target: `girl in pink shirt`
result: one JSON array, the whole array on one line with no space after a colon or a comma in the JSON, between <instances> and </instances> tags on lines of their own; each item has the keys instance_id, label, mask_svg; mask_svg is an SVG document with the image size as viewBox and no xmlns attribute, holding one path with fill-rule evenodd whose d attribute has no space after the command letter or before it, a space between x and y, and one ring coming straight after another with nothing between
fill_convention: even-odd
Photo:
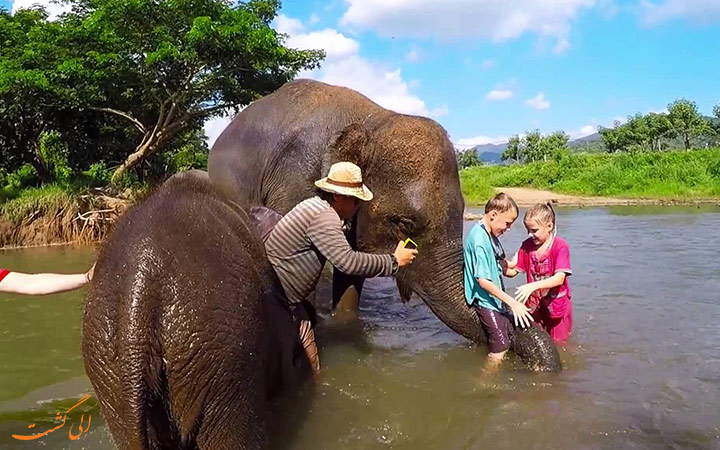
<instances>
[{"instance_id":1,"label":"girl in pink shirt","mask_svg":"<svg viewBox=\"0 0 720 450\"><path fill-rule=\"evenodd\" d=\"M550 202L536 205L527 211L524 218L524 224L530 236L522 244L515 258L506 271L507 276L513 276L520 272L525 272L527 283L518 287L515 293L515 299L526 304L537 324L546 329L556 344L565 344L571 333L572 325L572 311L571 294L567 279L572 273L570 265L569 246L565 240L556 236L555 214Z\"/></svg>"}]
</instances>

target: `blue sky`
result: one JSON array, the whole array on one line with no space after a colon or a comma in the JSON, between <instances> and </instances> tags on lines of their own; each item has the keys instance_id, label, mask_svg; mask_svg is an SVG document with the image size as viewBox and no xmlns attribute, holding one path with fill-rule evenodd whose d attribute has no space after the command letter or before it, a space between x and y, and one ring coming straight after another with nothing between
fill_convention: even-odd
<instances>
[{"instance_id":1,"label":"blue sky","mask_svg":"<svg viewBox=\"0 0 720 450\"><path fill-rule=\"evenodd\" d=\"M592 133L598 125L611 125L614 120L638 112L661 111L673 100L682 97L694 100L704 114L710 115L713 105L720 103L720 0L443 0L286 0L273 26L289 35L287 45L302 48L324 48L329 55L321 69L300 75L354 88L391 110L433 117L447 129L452 140L460 147L504 140L510 135L537 128L544 132L563 129L574 137ZM227 122L220 120L206 126L211 137L219 133ZM30 4L34 0L15 0L14 7ZM0 0L0 4L10 9L11 1Z\"/></svg>"}]
</instances>

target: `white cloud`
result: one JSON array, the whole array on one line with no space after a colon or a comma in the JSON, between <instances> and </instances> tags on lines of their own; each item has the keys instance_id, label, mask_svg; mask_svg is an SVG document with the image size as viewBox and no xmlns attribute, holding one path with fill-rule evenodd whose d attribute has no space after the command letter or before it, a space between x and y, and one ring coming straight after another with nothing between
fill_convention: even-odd
<instances>
[{"instance_id":1,"label":"white cloud","mask_svg":"<svg viewBox=\"0 0 720 450\"><path fill-rule=\"evenodd\" d=\"M576 139L591 135L597 132L597 126L589 124L584 126L577 130L572 130L568 133L571 139Z\"/></svg>"},{"instance_id":2,"label":"white cloud","mask_svg":"<svg viewBox=\"0 0 720 450\"><path fill-rule=\"evenodd\" d=\"M418 62L420 59L420 51L416 46L412 46L412 47L406 55L405 57L406 61L411 62Z\"/></svg>"},{"instance_id":3,"label":"white cloud","mask_svg":"<svg viewBox=\"0 0 720 450\"><path fill-rule=\"evenodd\" d=\"M48 13L49 17L49 20L54 20L61 14L65 12L69 12L71 9L69 5L65 4L60 4L52 2L49 0L13 0L12 5L11 12L14 13L18 10L32 7L34 5L40 5L44 7Z\"/></svg>"},{"instance_id":4,"label":"white cloud","mask_svg":"<svg viewBox=\"0 0 720 450\"><path fill-rule=\"evenodd\" d=\"M291 35L298 33L304 29L304 27L301 21L297 19L293 18L280 14L274 20L274 27L278 32L286 34Z\"/></svg>"},{"instance_id":5,"label":"white cloud","mask_svg":"<svg viewBox=\"0 0 720 450\"><path fill-rule=\"evenodd\" d=\"M371 29L383 36L396 36L420 38L434 37L447 40L464 40L470 38L479 38L501 42L516 38L526 33L534 33L543 38L557 39L556 51L562 51L569 46L568 38L571 24L581 9L593 6L597 0L514 0L510 2L503 0L448 0L441 2L434 0L345 0L349 5L341 20L343 25L361 29Z\"/></svg>"},{"instance_id":6,"label":"white cloud","mask_svg":"<svg viewBox=\"0 0 720 450\"><path fill-rule=\"evenodd\" d=\"M550 102L546 100L542 92L536 96L526 101L526 104L531 107L538 110L544 110L550 108Z\"/></svg>"},{"instance_id":7,"label":"white cloud","mask_svg":"<svg viewBox=\"0 0 720 450\"><path fill-rule=\"evenodd\" d=\"M712 21L720 19L720 1L716 0L665 0L661 2L642 0L640 4L641 21L647 25L652 25L679 18L683 18L698 23L708 23Z\"/></svg>"},{"instance_id":8,"label":"white cloud","mask_svg":"<svg viewBox=\"0 0 720 450\"><path fill-rule=\"evenodd\" d=\"M504 89L493 89L486 95L485 99L489 101L500 101L509 99L513 97L513 93L512 90Z\"/></svg>"},{"instance_id":9,"label":"white cloud","mask_svg":"<svg viewBox=\"0 0 720 450\"><path fill-rule=\"evenodd\" d=\"M436 119L446 116L449 114L449 109L446 104L442 106L434 109L430 111L429 116Z\"/></svg>"},{"instance_id":10,"label":"white cloud","mask_svg":"<svg viewBox=\"0 0 720 450\"><path fill-rule=\"evenodd\" d=\"M356 54L359 50L359 46L358 42L340 33L334 29L325 29L318 31L304 32L305 28L301 21L281 14L275 18L275 27L277 31L289 35L284 45L292 48L307 49L323 49L326 53L326 61L342 59Z\"/></svg>"},{"instance_id":11,"label":"white cloud","mask_svg":"<svg viewBox=\"0 0 720 450\"><path fill-rule=\"evenodd\" d=\"M308 20L309 25L313 25L317 24L320 20L320 18L318 14L313 12Z\"/></svg>"},{"instance_id":12,"label":"white cloud","mask_svg":"<svg viewBox=\"0 0 720 450\"><path fill-rule=\"evenodd\" d=\"M508 137L502 136L491 137L487 136L480 135L475 137L459 139L455 144L455 147L460 150L463 150L474 147L478 145L493 144L499 144L503 143L508 142Z\"/></svg>"},{"instance_id":13,"label":"white cloud","mask_svg":"<svg viewBox=\"0 0 720 450\"><path fill-rule=\"evenodd\" d=\"M301 72L298 77L310 78L332 84L351 88L363 94L383 107L402 113L426 116L441 117L448 113L446 105L430 110L423 100L410 91L420 83L412 81L405 81L399 68L366 59L359 55L360 46L357 41L346 36L334 29L325 29L321 31L307 31L301 22L280 14L276 19L275 25L278 30L289 35L286 45L299 49L316 48L324 49L328 56L319 69Z\"/></svg>"},{"instance_id":14,"label":"white cloud","mask_svg":"<svg viewBox=\"0 0 720 450\"><path fill-rule=\"evenodd\" d=\"M222 132L232 120L232 116L225 117L221 116L212 119L205 122L204 127L204 131L207 138L207 143L210 148L213 146L216 140Z\"/></svg>"}]
</instances>

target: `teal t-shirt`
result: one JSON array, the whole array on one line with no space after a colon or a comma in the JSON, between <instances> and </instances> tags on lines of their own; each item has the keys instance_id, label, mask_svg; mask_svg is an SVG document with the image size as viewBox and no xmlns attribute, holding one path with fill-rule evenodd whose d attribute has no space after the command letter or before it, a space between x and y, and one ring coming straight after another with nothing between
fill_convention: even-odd
<instances>
[{"instance_id":1,"label":"teal t-shirt","mask_svg":"<svg viewBox=\"0 0 720 450\"><path fill-rule=\"evenodd\" d=\"M500 312L504 309L501 301L480 287L477 281L479 277L493 282L497 286L502 288L502 270L496 259L491 240L489 235L478 222L470 232L464 244L464 288L466 301L470 305L476 302L483 307Z\"/></svg>"}]
</instances>

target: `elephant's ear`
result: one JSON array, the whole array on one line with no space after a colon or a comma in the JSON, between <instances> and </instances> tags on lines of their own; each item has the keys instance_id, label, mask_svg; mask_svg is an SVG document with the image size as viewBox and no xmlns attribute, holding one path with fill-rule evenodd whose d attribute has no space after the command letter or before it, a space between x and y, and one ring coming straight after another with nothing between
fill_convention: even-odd
<instances>
[{"instance_id":1,"label":"elephant's ear","mask_svg":"<svg viewBox=\"0 0 720 450\"><path fill-rule=\"evenodd\" d=\"M359 166L365 174L367 167L365 155L366 153L366 147L369 141L369 133L367 129L364 125L358 123L354 123L347 126L342 130L330 139L323 163L322 174L327 174L331 165L337 162L345 161L354 163Z\"/></svg>"}]
</instances>

